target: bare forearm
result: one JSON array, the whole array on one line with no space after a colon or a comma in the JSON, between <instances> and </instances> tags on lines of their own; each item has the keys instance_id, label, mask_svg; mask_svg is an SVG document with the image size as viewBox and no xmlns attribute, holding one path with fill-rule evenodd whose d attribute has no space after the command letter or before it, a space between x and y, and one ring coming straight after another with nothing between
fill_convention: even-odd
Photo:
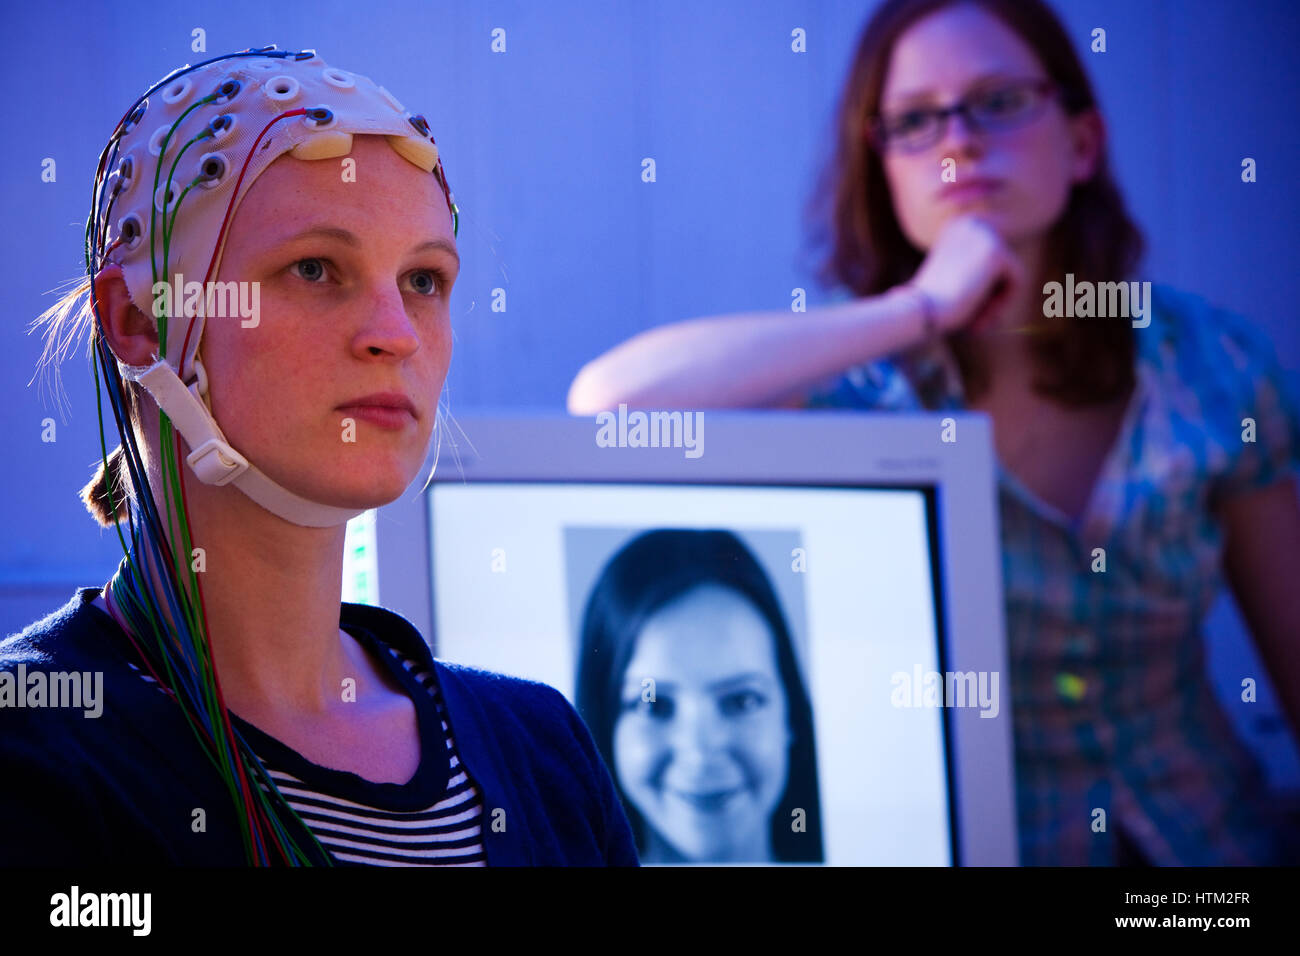
<instances>
[{"instance_id":1,"label":"bare forearm","mask_svg":"<svg viewBox=\"0 0 1300 956\"><path fill-rule=\"evenodd\" d=\"M914 296L886 294L798 313L771 312L735 314L687 320L649 330L621 344L584 366L570 388L568 406L573 414L592 414L624 404L641 407L674 408L764 407L779 403L854 365L890 355L917 341L922 332L922 316Z\"/></svg>"},{"instance_id":2,"label":"bare forearm","mask_svg":"<svg viewBox=\"0 0 1300 956\"><path fill-rule=\"evenodd\" d=\"M1244 599L1246 606L1257 607L1265 602L1278 607L1278 613L1268 615L1242 610L1279 699L1282 711L1289 721L1294 736L1300 740L1300 611L1288 610L1286 601L1295 609L1294 583L1278 588L1269 589L1258 582L1239 581L1234 589L1240 602L1244 595L1253 591L1260 592ZM1296 565L1291 565L1293 575Z\"/></svg>"},{"instance_id":3,"label":"bare forearm","mask_svg":"<svg viewBox=\"0 0 1300 956\"><path fill-rule=\"evenodd\" d=\"M1226 506L1225 571L1240 610L1252 634L1295 734L1300 738L1300 604L1295 595L1295 569L1300 566L1300 507L1295 480L1280 482L1232 501Z\"/></svg>"}]
</instances>

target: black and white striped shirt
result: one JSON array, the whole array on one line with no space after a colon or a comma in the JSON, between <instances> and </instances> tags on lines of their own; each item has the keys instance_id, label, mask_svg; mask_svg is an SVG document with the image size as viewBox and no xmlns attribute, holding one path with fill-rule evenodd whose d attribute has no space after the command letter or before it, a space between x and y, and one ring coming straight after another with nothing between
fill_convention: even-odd
<instances>
[{"instance_id":1,"label":"black and white striped shirt","mask_svg":"<svg viewBox=\"0 0 1300 956\"><path fill-rule=\"evenodd\" d=\"M320 843L341 864L381 866L487 866L486 856L481 842L482 796L460 763L435 673L380 641L365 628L357 628L354 636L379 655L410 694L416 707L421 733L421 764L414 777L405 784L375 783L350 772L329 769L312 763L292 749L232 714L231 718L264 765L278 789ZM436 738L445 741L445 755L423 744ZM128 662L144 681L156 684L155 679Z\"/></svg>"}]
</instances>

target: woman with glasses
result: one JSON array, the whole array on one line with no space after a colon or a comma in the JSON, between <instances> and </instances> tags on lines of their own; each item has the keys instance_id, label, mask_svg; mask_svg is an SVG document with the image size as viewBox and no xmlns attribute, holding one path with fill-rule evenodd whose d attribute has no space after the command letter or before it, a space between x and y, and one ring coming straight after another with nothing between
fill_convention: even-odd
<instances>
[{"instance_id":1,"label":"woman with glasses","mask_svg":"<svg viewBox=\"0 0 1300 956\"><path fill-rule=\"evenodd\" d=\"M838 111L835 150L813 202L828 250L819 278L839 288L839 303L798 314L746 314L685 321L640 334L585 366L570 388L569 411L584 415L615 406L979 410L992 418L997 462L1021 860L1027 864L1263 864L1295 859L1295 821L1284 819L1266 793L1260 769L1234 732L1207 679L1200 626L1222 583L1231 585L1293 726L1300 726L1300 603L1294 600L1294 568L1300 565L1300 519L1295 480L1300 441L1296 400L1267 341L1242 318L1185 292L1133 282L1144 245L1109 171L1104 123L1070 37L1040 0L885 0L860 36ZM1077 309L1059 307L1062 290L1108 290Z\"/></svg>"}]
</instances>

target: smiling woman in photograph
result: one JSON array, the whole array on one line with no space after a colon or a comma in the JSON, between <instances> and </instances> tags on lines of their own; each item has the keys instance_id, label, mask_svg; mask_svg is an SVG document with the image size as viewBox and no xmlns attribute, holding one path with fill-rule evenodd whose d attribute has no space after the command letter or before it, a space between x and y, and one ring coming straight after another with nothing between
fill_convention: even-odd
<instances>
[{"instance_id":1,"label":"smiling woman in photograph","mask_svg":"<svg viewBox=\"0 0 1300 956\"><path fill-rule=\"evenodd\" d=\"M725 863L820 862L824 860L812 708L786 620L768 576L743 542L729 530L659 529L638 535L618 551L603 568L588 597L581 625L576 703L614 775L644 863Z\"/></svg>"},{"instance_id":2,"label":"smiling woman in photograph","mask_svg":"<svg viewBox=\"0 0 1300 956\"><path fill-rule=\"evenodd\" d=\"M1239 865L1295 861L1297 823L1278 812L1257 762L1235 733L1208 679L1201 625L1224 582L1231 586L1293 728L1300 729L1300 602L1295 601L1295 568L1300 566L1300 512L1296 483L1300 436L1296 397L1267 339L1245 319L1189 293L1158 286L1142 317L1070 318L1045 308L1046 285L1133 280L1144 246L1108 168L1106 124L1068 32L1042 0L886 0L874 10L856 45L835 118L831 158L811 202L827 250L821 274L843 301L810 311L713 316L650 329L585 365L570 387L569 411L588 415L624 404L639 408L762 407L984 412L993 423L1014 728L1020 860L1026 864Z\"/></svg>"},{"instance_id":3,"label":"smiling woman in photograph","mask_svg":"<svg viewBox=\"0 0 1300 956\"><path fill-rule=\"evenodd\" d=\"M0 865L404 865L637 864L631 833L605 765L574 708L552 687L433 659L423 635L393 610L341 602L345 524L350 518L398 499L423 470L452 353L450 294L458 272L458 214L429 124L365 76L330 67L314 51L282 52L272 46L214 58L167 75L127 111L101 157L87 236L87 280L44 316L48 358L63 356L86 331L122 439L82 494L92 516L121 537L125 558L104 587L81 587L65 606L0 644L0 684L24 695L24 706L0 707ZM94 717L31 690L71 673L103 675L102 712ZM257 314L219 315L202 284L190 305L189 282L216 283ZM183 281L187 302L160 302L155 284Z\"/></svg>"}]
</instances>

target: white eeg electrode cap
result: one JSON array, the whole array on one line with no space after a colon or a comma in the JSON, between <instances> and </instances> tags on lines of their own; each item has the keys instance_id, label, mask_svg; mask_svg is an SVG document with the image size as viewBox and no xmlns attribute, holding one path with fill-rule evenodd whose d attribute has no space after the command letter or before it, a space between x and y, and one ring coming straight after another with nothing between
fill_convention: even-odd
<instances>
[{"instance_id":1,"label":"white eeg electrode cap","mask_svg":"<svg viewBox=\"0 0 1300 956\"><path fill-rule=\"evenodd\" d=\"M353 134L381 134L399 155L437 178L456 222L457 212L427 120L406 110L387 90L361 75L331 67L314 51L276 53L274 45L221 59L194 69L182 68L125 118L116 161L99 194L113 197L105 244L121 267L132 303L154 318L154 269L169 286L179 273L188 281L211 282L218 273L229 223L250 186L271 163L286 152L305 160L341 157L351 152ZM212 414L199 350L206 317L175 314L168 318L166 354L151 366L118 365L124 378L142 383L192 448L187 460L199 480L216 485L231 483L268 510L296 524L317 527L335 526L363 512L310 502L275 483L228 444ZM167 262L163 273L161 224L174 213L180 194L199 176L204 180L184 195L169 242ZM197 106L167 135L182 114L216 92L215 100ZM165 176L180 155L169 190ZM206 130L211 133L185 148L185 144ZM161 161L158 191L152 187ZM302 109L306 114L281 116Z\"/></svg>"}]
</instances>

